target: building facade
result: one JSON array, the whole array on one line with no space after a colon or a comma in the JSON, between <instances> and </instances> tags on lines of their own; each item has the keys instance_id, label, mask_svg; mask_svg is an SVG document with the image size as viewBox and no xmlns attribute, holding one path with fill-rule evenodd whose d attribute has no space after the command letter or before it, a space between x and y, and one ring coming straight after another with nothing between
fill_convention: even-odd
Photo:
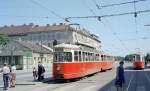
<instances>
[{"instance_id":1,"label":"building facade","mask_svg":"<svg viewBox=\"0 0 150 91\"><path fill-rule=\"evenodd\" d=\"M5 49L1 48L0 59L0 64L1 66L3 62L7 62L11 65L14 61L16 65L17 63L18 68L23 69L29 69L39 61L43 58L42 60L46 60L42 62L46 64L52 62L53 58L52 56L53 48L54 41L57 41L57 44L63 43L74 44L98 50L102 49L101 48L101 42L97 36L88 32L87 30L79 28L74 27L68 24L68 25L61 23L58 25L54 24L52 25L48 24L45 26L43 26L35 25L31 23L32 24L26 25L26 24L18 26L13 26L15 25L0 27L0 33L8 35L10 37L11 41ZM41 58L41 54L43 52L38 50L41 48L41 47L37 47L36 49L36 45L41 45L42 47L43 48L47 48L47 50L51 51L48 53L44 52ZM35 45L30 45L30 43L34 44ZM15 42L13 41L14 39L15 41ZM14 48L11 47L16 47Z\"/></svg>"},{"instance_id":2,"label":"building facade","mask_svg":"<svg viewBox=\"0 0 150 91\"><path fill-rule=\"evenodd\" d=\"M4 66L3 65L3 63L8 63L10 65L15 64L18 70L19 69L23 70L27 69L31 69L34 67L32 66L37 66L38 62L40 61L46 66L44 67L48 67L50 65L46 65L51 63L53 59L52 60L53 56L52 51L49 50L45 48L40 45L35 45L34 43L30 42L14 41L12 41L8 43L5 47L1 47L0 56L0 67Z\"/></svg>"},{"instance_id":3,"label":"building facade","mask_svg":"<svg viewBox=\"0 0 150 91\"><path fill-rule=\"evenodd\" d=\"M26 41L30 41L36 44L42 44L52 48L54 40L57 40L58 43L68 43L80 45L84 45L95 48L96 49L100 49L101 47L101 42L97 36L88 32L84 29L75 28L70 26L71 25L67 25L60 23L62 24L56 25L51 25L47 24L46 26L40 26L32 24L26 25L16 26L12 26L8 27L4 26L5 27L0 28L0 33L3 33L8 35L12 38L16 40Z\"/></svg>"}]
</instances>

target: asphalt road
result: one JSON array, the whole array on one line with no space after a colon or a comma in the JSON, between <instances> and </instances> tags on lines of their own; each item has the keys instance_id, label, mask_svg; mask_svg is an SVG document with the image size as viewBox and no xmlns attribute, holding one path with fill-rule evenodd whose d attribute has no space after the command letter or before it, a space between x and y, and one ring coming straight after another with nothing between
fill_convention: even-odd
<instances>
[{"instance_id":1,"label":"asphalt road","mask_svg":"<svg viewBox=\"0 0 150 91\"><path fill-rule=\"evenodd\" d=\"M118 63L115 63L114 66L114 68L105 72L101 72L89 77L84 78L77 81L75 81L64 83L56 83L56 82L51 80L45 83L41 82L34 82L32 76L30 72L24 73L26 72L22 72L18 73L17 84L15 88L11 88L7 91L117 91L117 90L114 84L116 73L116 68L118 65ZM121 91L150 91L150 66L143 70L133 70L132 68L132 64L130 63L125 63L125 71L126 83L123 88L123 90L118 90ZM49 70L48 73L47 72L46 77L51 77L51 73ZM0 91L3 89L1 88L0 88ZM3 83L0 83L1 84Z\"/></svg>"}]
</instances>

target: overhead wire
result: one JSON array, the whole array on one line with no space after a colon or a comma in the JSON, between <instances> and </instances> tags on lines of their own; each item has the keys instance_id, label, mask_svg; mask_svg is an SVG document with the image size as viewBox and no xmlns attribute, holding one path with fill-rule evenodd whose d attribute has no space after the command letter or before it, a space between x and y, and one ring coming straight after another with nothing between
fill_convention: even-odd
<instances>
[{"instance_id":1,"label":"overhead wire","mask_svg":"<svg viewBox=\"0 0 150 91\"><path fill-rule=\"evenodd\" d=\"M129 51L129 50L121 40L118 36L117 34L116 36L116 34L110 27L109 31L110 29L113 33L112 34L119 40L121 44L124 48L124 49ZM92 14L96 16L96 13L93 11L95 10L93 10L87 5L85 4L87 3L85 3L81 0L82 2L82 4L83 2L85 6L89 9ZM101 17L97 17L97 20L100 22L106 27L106 24L105 23L101 21ZM95 1L95 3L96 3L96 2Z\"/></svg>"},{"instance_id":2,"label":"overhead wire","mask_svg":"<svg viewBox=\"0 0 150 91\"><path fill-rule=\"evenodd\" d=\"M134 44L139 45L138 42L138 37L139 39L138 32L138 28L137 15L138 15L137 12L136 5L136 1L134 0L133 7L134 5L134 13L135 11L134 15L135 25L135 30L136 38L135 42L137 42Z\"/></svg>"},{"instance_id":3,"label":"overhead wire","mask_svg":"<svg viewBox=\"0 0 150 91\"><path fill-rule=\"evenodd\" d=\"M37 5L46 10L55 16L67 22L71 22L70 21L58 14L50 9L46 7L42 4L34 0L30 0L31 2Z\"/></svg>"},{"instance_id":4,"label":"overhead wire","mask_svg":"<svg viewBox=\"0 0 150 91\"><path fill-rule=\"evenodd\" d=\"M133 0L135 1L131 1L119 3L110 4L101 6L99 7L103 8L115 6L118 6L128 4L137 3L143 1L147 1L145 0ZM96 5L97 5L97 4L96 3Z\"/></svg>"},{"instance_id":5,"label":"overhead wire","mask_svg":"<svg viewBox=\"0 0 150 91\"><path fill-rule=\"evenodd\" d=\"M92 16L75 16L65 17L69 20L70 19L75 19L88 18L104 18L109 17L120 16L127 15L131 15L135 14L135 11L131 12L119 13L106 15ZM140 11L136 11L136 14L140 14L150 12L150 10L144 10Z\"/></svg>"},{"instance_id":6,"label":"overhead wire","mask_svg":"<svg viewBox=\"0 0 150 91\"><path fill-rule=\"evenodd\" d=\"M96 4L98 3L94 0L92 0L95 5L96 5L97 9L101 9L99 4Z\"/></svg>"},{"instance_id":7,"label":"overhead wire","mask_svg":"<svg viewBox=\"0 0 150 91\"><path fill-rule=\"evenodd\" d=\"M6 14L0 14L0 16L6 17L9 16L9 17L21 17L21 18L43 18L44 19L45 18L45 19L52 18L52 17L48 17L48 16L25 16L25 15L6 15ZM55 18L53 17L53 18Z\"/></svg>"},{"instance_id":8,"label":"overhead wire","mask_svg":"<svg viewBox=\"0 0 150 91\"><path fill-rule=\"evenodd\" d=\"M89 9L89 10L93 15L97 15L96 14L93 9L92 9L88 6L84 0L81 0L82 4L88 9Z\"/></svg>"},{"instance_id":9,"label":"overhead wire","mask_svg":"<svg viewBox=\"0 0 150 91\"><path fill-rule=\"evenodd\" d=\"M134 11L135 13L134 14L135 22L136 34L138 33L137 26L137 13L135 0L134 1Z\"/></svg>"},{"instance_id":10,"label":"overhead wire","mask_svg":"<svg viewBox=\"0 0 150 91\"><path fill-rule=\"evenodd\" d=\"M95 16L96 16L96 14L93 9L92 9L88 6L84 0L81 0L82 4ZM103 49L101 50L109 53L111 52L107 50L109 49L105 50L107 49ZM102 20L101 23L103 23Z\"/></svg>"}]
</instances>

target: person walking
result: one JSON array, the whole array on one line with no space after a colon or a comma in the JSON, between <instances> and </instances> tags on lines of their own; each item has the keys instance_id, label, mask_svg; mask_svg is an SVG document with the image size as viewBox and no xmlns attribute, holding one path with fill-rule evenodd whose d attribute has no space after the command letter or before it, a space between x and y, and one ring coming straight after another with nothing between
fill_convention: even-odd
<instances>
[{"instance_id":1,"label":"person walking","mask_svg":"<svg viewBox=\"0 0 150 91\"><path fill-rule=\"evenodd\" d=\"M11 87L15 87L16 81L16 66L13 64L11 68Z\"/></svg>"},{"instance_id":2,"label":"person walking","mask_svg":"<svg viewBox=\"0 0 150 91\"><path fill-rule=\"evenodd\" d=\"M117 88L117 91L119 91L120 88L122 91L123 91L123 86L125 83L124 69L123 64L124 66L124 62L122 61L118 64L121 64L117 67L116 78L115 84Z\"/></svg>"},{"instance_id":3,"label":"person walking","mask_svg":"<svg viewBox=\"0 0 150 91\"><path fill-rule=\"evenodd\" d=\"M41 62L39 60L38 67L38 81L40 81L44 79L44 75L45 69Z\"/></svg>"},{"instance_id":4,"label":"person walking","mask_svg":"<svg viewBox=\"0 0 150 91\"><path fill-rule=\"evenodd\" d=\"M33 77L35 81L37 77L37 72L36 67L33 67L33 72L32 70L33 73Z\"/></svg>"},{"instance_id":5,"label":"person walking","mask_svg":"<svg viewBox=\"0 0 150 91\"><path fill-rule=\"evenodd\" d=\"M44 80L45 72L45 68L43 64L42 65L42 69L41 80Z\"/></svg>"},{"instance_id":6,"label":"person walking","mask_svg":"<svg viewBox=\"0 0 150 91\"><path fill-rule=\"evenodd\" d=\"M1 71L3 74L3 78L4 86L4 90L7 90L9 86L9 81L10 69L7 64L8 63L4 63L4 65Z\"/></svg>"}]
</instances>

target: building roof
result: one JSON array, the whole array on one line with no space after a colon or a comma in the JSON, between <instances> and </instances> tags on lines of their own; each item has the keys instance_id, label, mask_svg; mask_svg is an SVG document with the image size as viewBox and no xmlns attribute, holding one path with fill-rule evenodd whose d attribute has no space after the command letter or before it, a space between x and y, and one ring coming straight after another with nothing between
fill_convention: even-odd
<instances>
[{"instance_id":1,"label":"building roof","mask_svg":"<svg viewBox=\"0 0 150 91\"><path fill-rule=\"evenodd\" d=\"M52 51L47 49L42 46L38 44L35 44L31 42L19 41L15 41L17 42L23 46L30 49L31 50L36 53L43 53L48 54L52 53Z\"/></svg>"},{"instance_id":2,"label":"building roof","mask_svg":"<svg viewBox=\"0 0 150 91\"><path fill-rule=\"evenodd\" d=\"M54 31L58 30L61 31L65 30L66 27L63 25L56 25L48 26L50 25L45 26L31 25L22 25L18 26L13 26L7 27L5 26L0 28L0 33L6 34L10 36L14 36L19 35L17 36L22 35L24 35L29 33L40 32Z\"/></svg>"},{"instance_id":3,"label":"building roof","mask_svg":"<svg viewBox=\"0 0 150 91\"><path fill-rule=\"evenodd\" d=\"M31 33L41 32L56 31L74 31L81 34L85 36L87 36L99 42L102 42L97 38L99 37L93 34L90 34L89 32L84 29L80 29L78 30L74 28L69 26L70 25L66 25L62 23L58 24L60 25L52 24L54 25L47 24L46 26L42 26L31 24L27 25L23 24L25 25L16 26L12 25L14 26L8 26L0 27L0 33L7 34L9 36L20 36L25 35Z\"/></svg>"}]
</instances>

